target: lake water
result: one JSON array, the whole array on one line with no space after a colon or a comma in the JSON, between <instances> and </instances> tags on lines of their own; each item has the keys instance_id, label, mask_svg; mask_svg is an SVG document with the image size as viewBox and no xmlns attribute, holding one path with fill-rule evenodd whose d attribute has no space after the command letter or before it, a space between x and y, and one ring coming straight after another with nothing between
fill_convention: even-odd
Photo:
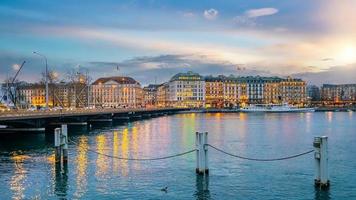
<instances>
[{"instance_id":1,"label":"lake water","mask_svg":"<svg viewBox=\"0 0 356 200\"><path fill-rule=\"evenodd\" d=\"M43 135L19 136L11 137L3 135L0 144L0 199L169 199L304 199L356 199L356 112L317 112L311 113L254 114L235 113L193 114L180 114L144 120L95 129L89 132L73 131L68 133L71 139L76 142L69 145L69 161L67 170L62 174L55 171L52 137ZM314 159L312 153L294 159L272 162L260 162L243 160L227 156L210 148L209 153L210 173L208 177L197 176L195 172L195 153L165 160L140 162L114 159L87 150L94 150L100 153L121 157L159 157L187 151L195 148L195 131L209 131L209 143L232 153L248 157L271 158L297 154L311 149L314 136L329 135L329 166L331 186L327 192L314 188ZM163 187L168 187L168 192L160 191Z\"/></svg>"}]
</instances>

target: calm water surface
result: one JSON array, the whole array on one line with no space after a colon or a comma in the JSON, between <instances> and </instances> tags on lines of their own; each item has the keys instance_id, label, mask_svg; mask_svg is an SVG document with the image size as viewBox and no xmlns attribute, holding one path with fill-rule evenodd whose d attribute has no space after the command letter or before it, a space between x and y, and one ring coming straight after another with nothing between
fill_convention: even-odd
<instances>
[{"instance_id":1,"label":"calm water surface","mask_svg":"<svg viewBox=\"0 0 356 200\"><path fill-rule=\"evenodd\" d=\"M43 135L4 137L0 138L0 199L147 199L299 199L356 199L356 113L348 112L324 113L256 114L233 113L229 114L181 114L127 123L111 127L95 129L89 132L71 131L70 138L78 144L70 144L68 169L62 174L55 172L52 137ZM330 170L331 187L329 191L320 191L313 186L314 170L313 154L289 160L273 162L259 162L236 159L209 149L210 175L206 178L195 175L195 154L193 153L180 157L161 161L138 162L113 159L86 150L89 149L114 156L129 157L159 157L194 149L196 131L209 131L209 143L233 153L245 156L263 158L278 157L302 152L312 149L313 136L325 135L329 136ZM167 193L160 191L165 186L169 187Z\"/></svg>"}]
</instances>

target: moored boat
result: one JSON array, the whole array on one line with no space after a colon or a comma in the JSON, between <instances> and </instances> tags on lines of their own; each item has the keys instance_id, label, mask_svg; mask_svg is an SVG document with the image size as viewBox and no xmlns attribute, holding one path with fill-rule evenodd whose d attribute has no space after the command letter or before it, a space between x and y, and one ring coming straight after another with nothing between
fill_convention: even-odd
<instances>
[{"instance_id":1,"label":"moored boat","mask_svg":"<svg viewBox=\"0 0 356 200\"><path fill-rule=\"evenodd\" d=\"M314 112L315 110L315 108L303 107L298 107L290 105L285 103L286 104L256 104L250 105L246 107L240 108L240 111L243 112L270 112L274 113L285 112Z\"/></svg>"}]
</instances>

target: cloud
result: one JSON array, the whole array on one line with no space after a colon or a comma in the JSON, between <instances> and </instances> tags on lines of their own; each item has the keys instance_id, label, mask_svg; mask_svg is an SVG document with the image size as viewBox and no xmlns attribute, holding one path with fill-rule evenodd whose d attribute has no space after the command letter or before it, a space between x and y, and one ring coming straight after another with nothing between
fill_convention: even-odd
<instances>
[{"instance_id":1,"label":"cloud","mask_svg":"<svg viewBox=\"0 0 356 200\"><path fill-rule=\"evenodd\" d=\"M158 83L167 81L175 74L180 72L193 71L199 73L203 75L216 75L221 74L228 75L232 74L237 76L258 75L273 75L268 71L264 70L260 70L254 67L247 65L237 65L228 61L214 61L207 59L209 56L194 54L168 54L164 55L152 56L137 57L117 63L122 67L122 72L126 75L132 76L144 85L151 83L156 79Z\"/></svg>"},{"instance_id":2,"label":"cloud","mask_svg":"<svg viewBox=\"0 0 356 200\"><path fill-rule=\"evenodd\" d=\"M333 61L335 59L331 58L323 58L322 61Z\"/></svg>"},{"instance_id":3,"label":"cloud","mask_svg":"<svg viewBox=\"0 0 356 200\"><path fill-rule=\"evenodd\" d=\"M13 64L12 66L13 70L19 70L20 69L20 65L18 64Z\"/></svg>"},{"instance_id":4,"label":"cloud","mask_svg":"<svg viewBox=\"0 0 356 200\"><path fill-rule=\"evenodd\" d=\"M311 72L299 73L293 74L294 77L298 77L303 79L307 81L310 84L320 85L325 84L354 84L356 79L356 64L350 64L352 65L344 66L340 66L330 67L329 69L318 72Z\"/></svg>"},{"instance_id":5,"label":"cloud","mask_svg":"<svg viewBox=\"0 0 356 200\"><path fill-rule=\"evenodd\" d=\"M274 8L261 8L259 9L252 9L245 12L247 13L245 13L248 18L255 18L265 16L273 15L277 13L278 11L278 9Z\"/></svg>"},{"instance_id":6,"label":"cloud","mask_svg":"<svg viewBox=\"0 0 356 200\"><path fill-rule=\"evenodd\" d=\"M113 62L97 61L92 61L94 62L89 62L88 64L95 67L96 66L104 66L111 67L115 67L119 64L117 62Z\"/></svg>"},{"instance_id":7,"label":"cloud","mask_svg":"<svg viewBox=\"0 0 356 200\"><path fill-rule=\"evenodd\" d=\"M218 11L216 9L210 8L212 9L206 10L204 12L204 17L209 20L213 20L217 18L218 14Z\"/></svg>"},{"instance_id":8,"label":"cloud","mask_svg":"<svg viewBox=\"0 0 356 200\"><path fill-rule=\"evenodd\" d=\"M256 19L260 17L272 15L277 13L278 11L278 9L274 8L262 8L258 9L254 9L248 10L242 15L236 16L233 18L233 22L239 25L240 25L251 27L256 26ZM285 28L279 28L274 31L281 32L282 32L286 30Z\"/></svg>"}]
</instances>

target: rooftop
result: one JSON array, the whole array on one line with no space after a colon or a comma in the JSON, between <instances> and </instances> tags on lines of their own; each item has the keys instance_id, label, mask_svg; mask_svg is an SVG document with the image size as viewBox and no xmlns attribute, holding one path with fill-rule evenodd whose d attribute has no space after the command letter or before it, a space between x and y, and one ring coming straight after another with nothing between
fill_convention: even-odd
<instances>
[{"instance_id":1,"label":"rooftop","mask_svg":"<svg viewBox=\"0 0 356 200\"><path fill-rule=\"evenodd\" d=\"M139 84L139 82L138 82L134 79L130 77L116 76L112 77L103 77L96 80L93 84L94 85L101 84L105 83L109 81L114 81L118 83L119 84Z\"/></svg>"},{"instance_id":2,"label":"rooftop","mask_svg":"<svg viewBox=\"0 0 356 200\"><path fill-rule=\"evenodd\" d=\"M173 76L170 80L171 81L191 81L204 80L202 76L197 73L191 72L193 71L189 71L186 73L179 73Z\"/></svg>"}]
</instances>

